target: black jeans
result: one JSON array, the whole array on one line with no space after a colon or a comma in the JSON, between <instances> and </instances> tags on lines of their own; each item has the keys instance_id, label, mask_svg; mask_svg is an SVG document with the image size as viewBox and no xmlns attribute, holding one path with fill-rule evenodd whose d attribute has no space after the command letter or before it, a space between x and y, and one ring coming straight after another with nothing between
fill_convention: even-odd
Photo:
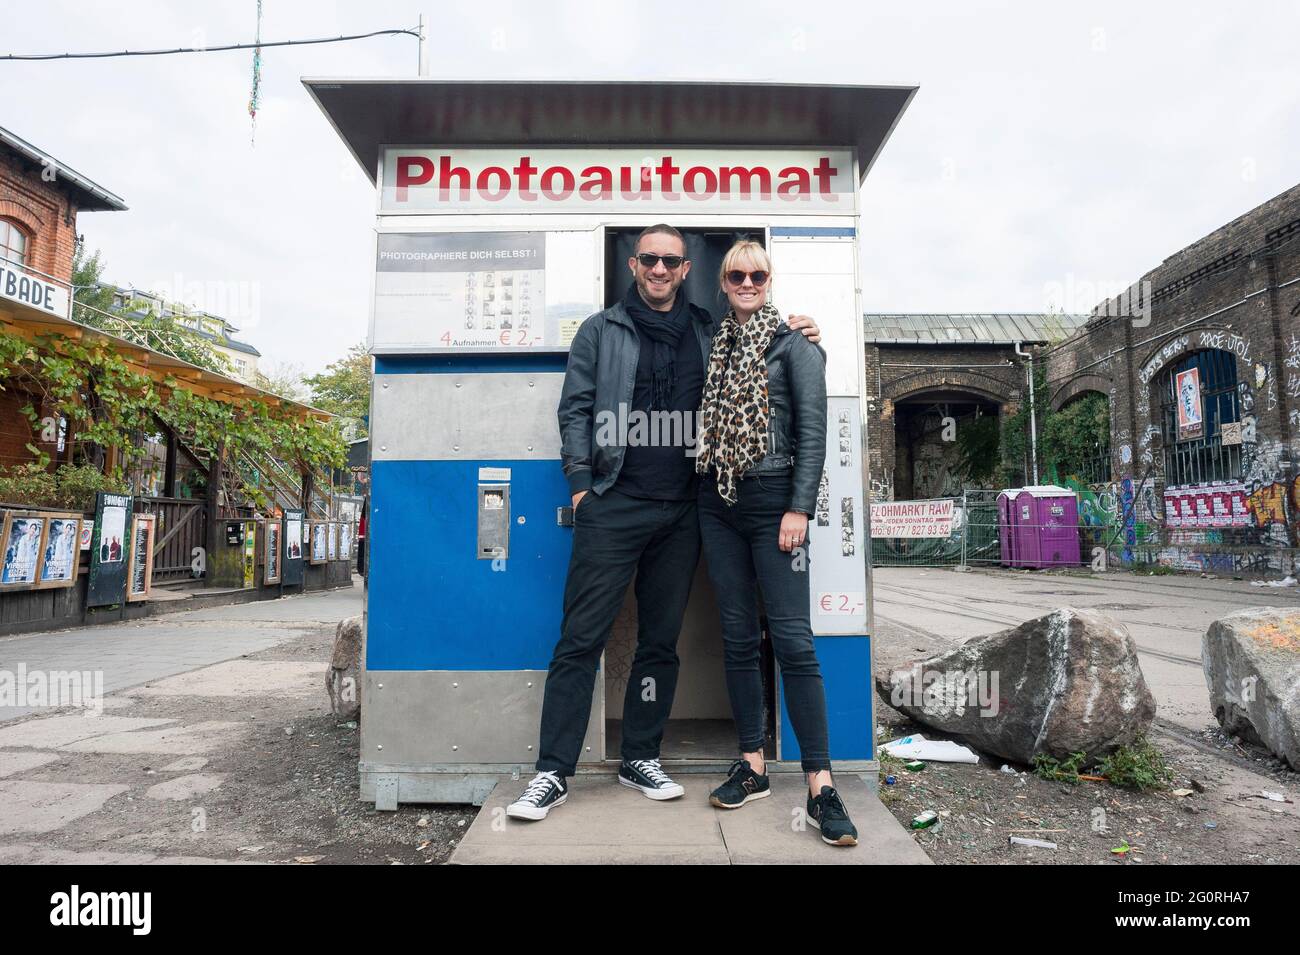
<instances>
[{"instance_id":1,"label":"black jeans","mask_svg":"<svg viewBox=\"0 0 1300 955\"><path fill-rule=\"evenodd\" d=\"M703 549L720 611L727 685L742 752L760 752L764 742L762 678L760 668L760 627L756 587L761 588L774 654L780 666L787 709L800 748L803 771L830 770L825 692L812 637L807 556L781 551L777 540L781 521L790 500L792 474L788 471L740 479L737 504L729 507L717 493L715 478L702 480L699 507Z\"/></svg>"},{"instance_id":2,"label":"black jeans","mask_svg":"<svg viewBox=\"0 0 1300 955\"><path fill-rule=\"evenodd\" d=\"M626 760L659 758L664 725L673 704L679 665L676 646L700 553L700 537L696 501L666 502L632 498L612 489L599 496L589 491L575 511L573 547L566 582L561 636L550 663L544 692L538 770L573 776L589 721L596 674L602 652L635 571L638 614L638 642L624 700L621 757Z\"/></svg>"}]
</instances>

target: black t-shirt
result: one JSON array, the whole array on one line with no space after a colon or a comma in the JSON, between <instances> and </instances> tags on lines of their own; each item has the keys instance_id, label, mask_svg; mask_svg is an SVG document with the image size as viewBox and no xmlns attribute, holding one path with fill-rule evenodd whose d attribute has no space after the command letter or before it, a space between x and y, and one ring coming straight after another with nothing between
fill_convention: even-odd
<instances>
[{"instance_id":1,"label":"black t-shirt","mask_svg":"<svg viewBox=\"0 0 1300 955\"><path fill-rule=\"evenodd\" d=\"M675 358L675 376L668 414L651 411L654 343L638 328L640 347L631 411L626 426L627 444L624 461L614 488L627 495L644 499L676 501L693 499L698 492L694 468L695 458L687 455L686 439L695 442L697 417L704 387L705 367L693 321L688 317L688 324L681 336Z\"/></svg>"}]
</instances>

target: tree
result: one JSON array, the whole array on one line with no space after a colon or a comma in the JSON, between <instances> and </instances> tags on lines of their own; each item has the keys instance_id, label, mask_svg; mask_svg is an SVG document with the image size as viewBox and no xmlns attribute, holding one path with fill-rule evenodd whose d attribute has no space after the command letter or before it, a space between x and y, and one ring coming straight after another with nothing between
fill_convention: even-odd
<instances>
[{"instance_id":1,"label":"tree","mask_svg":"<svg viewBox=\"0 0 1300 955\"><path fill-rule=\"evenodd\" d=\"M74 248L73 269L73 320L156 351L160 351L205 369L227 376L233 375L234 369L228 359L214 348L210 342L196 331L177 321L174 314L162 315L150 305L140 300L133 301L128 310L117 306L114 299L115 289L101 279L106 266L99 250L89 254L83 242L78 242Z\"/></svg>"},{"instance_id":2,"label":"tree","mask_svg":"<svg viewBox=\"0 0 1300 955\"><path fill-rule=\"evenodd\" d=\"M351 347L345 357L327 366L322 373L302 379L310 391L310 402L313 406L343 418L345 430L354 432L355 437L368 437L369 410L372 375L372 363L364 342Z\"/></svg>"},{"instance_id":3,"label":"tree","mask_svg":"<svg viewBox=\"0 0 1300 955\"><path fill-rule=\"evenodd\" d=\"M294 363L271 362L266 372L259 370L257 375L259 387L280 397L296 401L304 400L306 390L302 373L302 366Z\"/></svg>"}]
</instances>

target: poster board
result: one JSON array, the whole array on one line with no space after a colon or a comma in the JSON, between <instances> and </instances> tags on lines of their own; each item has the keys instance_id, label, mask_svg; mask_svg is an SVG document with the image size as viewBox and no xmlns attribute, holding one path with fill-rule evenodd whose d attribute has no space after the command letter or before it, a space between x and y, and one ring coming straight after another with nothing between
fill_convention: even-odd
<instances>
[{"instance_id":1,"label":"poster board","mask_svg":"<svg viewBox=\"0 0 1300 955\"><path fill-rule=\"evenodd\" d=\"M338 543L339 559L351 561L352 552L353 525L348 522L339 523L339 538Z\"/></svg>"},{"instance_id":2,"label":"poster board","mask_svg":"<svg viewBox=\"0 0 1300 955\"><path fill-rule=\"evenodd\" d=\"M244 589L250 589L256 585L256 567L257 521L245 521L242 548L242 585Z\"/></svg>"},{"instance_id":3,"label":"poster board","mask_svg":"<svg viewBox=\"0 0 1300 955\"><path fill-rule=\"evenodd\" d=\"M338 558L338 530L340 526L337 522L330 522L327 526L327 559L332 562Z\"/></svg>"},{"instance_id":4,"label":"poster board","mask_svg":"<svg viewBox=\"0 0 1300 955\"><path fill-rule=\"evenodd\" d=\"M0 590L19 590L32 589L37 585L49 520L45 513L26 511L5 511L1 540L4 552L0 555Z\"/></svg>"},{"instance_id":5,"label":"poster board","mask_svg":"<svg viewBox=\"0 0 1300 955\"><path fill-rule=\"evenodd\" d=\"M153 557L156 525L156 514L135 514L132 519L131 553L128 577L127 597L128 603L148 599L151 590Z\"/></svg>"},{"instance_id":6,"label":"poster board","mask_svg":"<svg viewBox=\"0 0 1300 955\"><path fill-rule=\"evenodd\" d=\"M282 579L282 523L278 521L268 521L265 526L264 571L263 584L279 584Z\"/></svg>"},{"instance_id":7,"label":"poster board","mask_svg":"<svg viewBox=\"0 0 1300 955\"><path fill-rule=\"evenodd\" d=\"M126 588L130 540L128 534L134 499L130 495L101 492L97 495L94 534L92 539L87 600L87 607L121 604Z\"/></svg>"},{"instance_id":8,"label":"poster board","mask_svg":"<svg viewBox=\"0 0 1300 955\"><path fill-rule=\"evenodd\" d=\"M300 585L303 581L303 570L307 539L307 528L304 511L299 509L285 509L283 521L283 548L282 583L289 585Z\"/></svg>"},{"instance_id":9,"label":"poster board","mask_svg":"<svg viewBox=\"0 0 1300 955\"><path fill-rule=\"evenodd\" d=\"M324 522L312 522L310 526L310 563L316 565L325 563L328 558L328 549L327 540L329 532L329 525Z\"/></svg>"},{"instance_id":10,"label":"poster board","mask_svg":"<svg viewBox=\"0 0 1300 955\"><path fill-rule=\"evenodd\" d=\"M78 512L46 514L48 520L37 589L72 587L79 575L80 549L80 543L86 523Z\"/></svg>"}]
</instances>

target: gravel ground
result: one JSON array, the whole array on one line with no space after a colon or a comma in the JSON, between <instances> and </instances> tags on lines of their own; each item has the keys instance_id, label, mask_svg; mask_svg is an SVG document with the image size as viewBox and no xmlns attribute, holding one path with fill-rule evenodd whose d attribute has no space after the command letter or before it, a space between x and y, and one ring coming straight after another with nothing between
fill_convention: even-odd
<instances>
[{"instance_id":1,"label":"gravel ground","mask_svg":"<svg viewBox=\"0 0 1300 955\"><path fill-rule=\"evenodd\" d=\"M1155 732L1151 738L1175 774L1170 791L1139 793L1102 782L1059 783L1042 780L1020 765L1014 775L1001 770L1002 762L982 758L980 765L929 763L920 772L908 772L899 761L886 761L882 769L881 798L904 827L926 809L940 813L939 825L913 832L914 838L937 864L1268 864L1300 862L1300 816L1295 801L1300 779L1266 754L1255 753L1209 729L1196 740ZM937 740L942 734L897 719L880 738L887 741L916 731ZM1009 845L1011 835L1055 843L1055 850ZM1284 795L1293 802L1277 803L1259 796L1264 790ZM893 786L883 783L886 773L896 777ZM1173 790L1192 789L1190 795L1174 795ZM1128 852L1112 852L1127 845Z\"/></svg>"}]
</instances>

